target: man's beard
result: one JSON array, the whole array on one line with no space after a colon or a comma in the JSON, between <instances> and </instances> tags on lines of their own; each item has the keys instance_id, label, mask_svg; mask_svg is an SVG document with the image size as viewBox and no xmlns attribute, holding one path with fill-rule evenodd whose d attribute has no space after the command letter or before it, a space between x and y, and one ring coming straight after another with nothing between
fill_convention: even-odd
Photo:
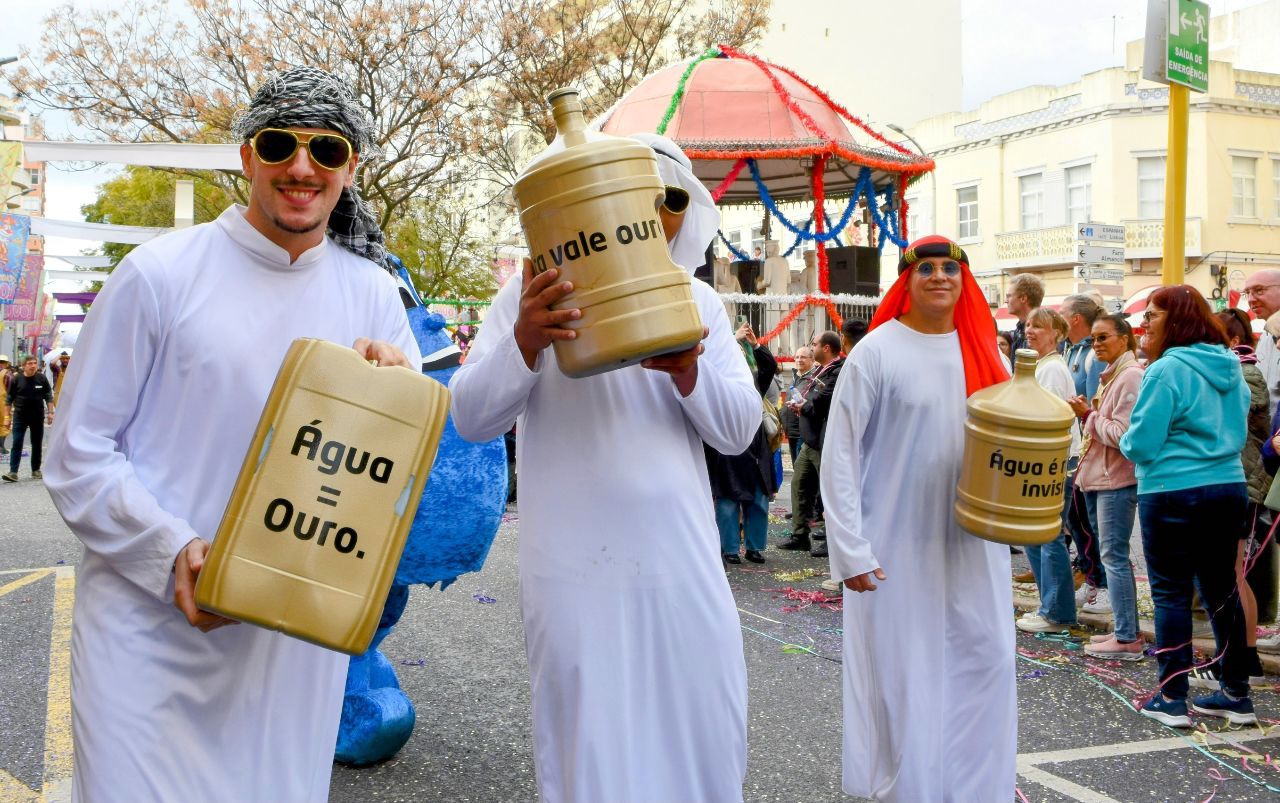
<instances>
[{"instance_id":1,"label":"man's beard","mask_svg":"<svg viewBox=\"0 0 1280 803\"><path fill-rule=\"evenodd\" d=\"M315 230L321 226L326 224L328 220L322 219L308 225L291 225L287 224L278 218L272 217L273 224L282 230L291 233L304 234Z\"/></svg>"}]
</instances>

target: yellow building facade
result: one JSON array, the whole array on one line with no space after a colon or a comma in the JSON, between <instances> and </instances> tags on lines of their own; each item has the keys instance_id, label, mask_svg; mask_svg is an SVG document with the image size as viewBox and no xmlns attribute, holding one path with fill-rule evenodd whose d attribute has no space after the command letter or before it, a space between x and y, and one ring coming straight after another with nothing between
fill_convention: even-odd
<instances>
[{"instance_id":1,"label":"yellow building facade","mask_svg":"<svg viewBox=\"0 0 1280 803\"><path fill-rule=\"evenodd\" d=\"M1065 86L1033 86L993 98L974 111L933 116L907 130L938 163L934 174L915 183L907 192L911 236L934 231L957 239L967 251L977 278L993 307L1002 306L1009 276L1029 270L1045 279L1047 305L1073 292L1095 288L1118 307L1161 279L1168 89L1140 78L1142 42L1130 43L1126 66L1099 70ZM1209 296L1229 297L1255 269L1280 266L1280 74L1235 69L1229 62L1212 61L1208 93L1190 95L1185 280ZM1101 266L1090 253L1084 261L1110 270L1082 272L1078 222L1124 225L1124 243L1091 243L1123 249L1123 262ZM897 256L885 250L881 280L892 280Z\"/></svg>"}]
</instances>

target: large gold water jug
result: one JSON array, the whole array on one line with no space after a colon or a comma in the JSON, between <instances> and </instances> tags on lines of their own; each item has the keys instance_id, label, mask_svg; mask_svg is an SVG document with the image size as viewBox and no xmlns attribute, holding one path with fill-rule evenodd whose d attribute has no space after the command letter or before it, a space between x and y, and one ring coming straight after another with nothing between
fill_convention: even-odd
<instances>
[{"instance_id":1,"label":"large gold water jug","mask_svg":"<svg viewBox=\"0 0 1280 803\"><path fill-rule=\"evenodd\" d=\"M980 538L1009 545L1039 545L1052 541L1060 532L1074 412L1066 402L1040 386L1035 377L1037 353L1023 348L1017 351L1013 379L977 392L968 399L964 454L955 507L959 527Z\"/></svg>"},{"instance_id":2,"label":"large gold water jug","mask_svg":"<svg viewBox=\"0 0 1280 803\"><path fill-rule=\"evenodd\" d=\"M444 427L449 405L449 392L440 383L404 367L373 368L354 350L317 339L295 339L277 376L196 587L196 604L201 608L356 656L367 649L380 617Z\"/></svg>"},{"instance_id":3,"label":"large gold water jug","mask_svg":"<svg viewBox=\"0 0 1280 803\"><path fill-rule=\"evenodd\" d=\"M632 139L602 135L589 141L577 90L559 89L547 96L565 149L535 162L516 180L514 195L536 273L555 268L575 288L556 305L557 309L580 308L582 317L564 325L576 331L576 339L555 341L554 348L559 369L570 377L585 377L640 362L649 357L690 348L700 342L703 326L691 293L689 273L671 260L657 210L666 194L652 149Z\"/></svg>"}]
</instances>

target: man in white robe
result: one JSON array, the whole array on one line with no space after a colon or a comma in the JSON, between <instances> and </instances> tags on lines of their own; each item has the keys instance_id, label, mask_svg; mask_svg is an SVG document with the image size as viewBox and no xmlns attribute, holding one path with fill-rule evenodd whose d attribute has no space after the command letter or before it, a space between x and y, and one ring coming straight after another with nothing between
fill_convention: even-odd
<instances>
[{"instance_id":1,"label":"man in white robe","mask_svg":"<svg viewBox=\"0 0 1280 803\"><path fill-rule=\"evenodd\" d=\"M714 289L693 280L693 295L708 333L700 347L584 379L567 378L559 369L550 342L573 335L558 324L575 319L577 310L550 310L567 291L553 270L534 277L527 259L522 277L514 277L498 293L477 339L452 384L454 421L463 438L485 440L517 426L520 487L520 592L531 678L535 765L540 798L549 802L739 801L746 761L746 681L739 618L724 574L702 443L729 455L744 452L761 424L760 398ZM639 135L655 151L665 183L687 189L693 201L682 215L660 210L673 259L692 273L718 228L718 212L678 146L663 137Z\"/></svg>"},{"instance_id":2,"label":"man in white robe","mask_svg":"<svg viewBox=\"0 0 1280 803\"><path fill-rule=\"evenodd\" d=\"M851 353L838 380L827 427L821 473L832 577L844 580L843 686L844 698L843 790L847 793L880 801L968 803L1011 800L1015 794L1016 720L1013 612L1008 548L960 532L952 514L962 454L966 396L1009 376L994 345L995 324L960 248L942 237L927 237L911 245L899 263L900 278L882 301L869 333Z\"/></svg>"},{"instance_id":3,"label":"man in white robe","mask_svg":"<svg viewBox=\"0 0 1280 803\"><path fill-rule=\"evenodd\" d=\"M372 145L371 132L347 90L327 73L301 68L274 77L256 94L241 127L243 169L251 184L249 205L229 207L216 221L163 236L137 248L117 267L88 315L65 386L44 480L56 505L85 548L78 569L71 650L74 799L90 801L324 801L327 797L348 657L280 634L228 621L194 607L194 586L283 356L294 338L311 337L352 345L371 360L414 367L420 360L395 283L379 266L381 234L351 187L359 150ZM264 145L253 135L267 126L299 132L290 154ZM342 135L354 146L343 154L340 142L300 146L307 134Z\"/></svg>"}]
</instances>

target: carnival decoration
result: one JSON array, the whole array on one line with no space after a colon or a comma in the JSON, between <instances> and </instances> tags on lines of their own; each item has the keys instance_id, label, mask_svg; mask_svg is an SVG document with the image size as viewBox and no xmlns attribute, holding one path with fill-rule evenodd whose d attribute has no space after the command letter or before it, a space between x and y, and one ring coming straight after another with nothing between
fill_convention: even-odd
<instances>
[{"instance_id":1,"label":"carnival decoration","mask_svg":"<svg viewBox=\"0 0 1280 803\"><path fill-rule=\"evenodd\" d=\"M11 305L16 297L27 254L27 244L31 229L31 217L5 213L0 215L0 305Z\"/></svg>"},{"instance_id":2,"label":"carnival decoration","mask_svg":"<svg viewBox=\"0 0 1280 803\"><path fill-rule=\"evenodd\" d=\"M450 416L446 421L440 443L378 626L369 650L350 659L335 755L336 761L357 766L367 766L393 757L410 738L416 719L415 705L400 688L394 665L378 647L399 621L408 602L410 584L422 584L444 590L463 574L481 570L496 535L507 500L507 452L503 437L475 444L461 439ZM427 302L482 306L488 302L460 302L420 298L403 266L395 265L402 296L406 298L408 320L423 357L422 373L447 387L460 364L460 354L446 333L444 316L428 311Z\"/></svg>"},{"instance_id":3,"label":"carnival decoration","mask_svg":"<svg viewBox=\"0 0 1280 803\"><path fill-rule=\"evenodd\" d=\"M837 327L841 320L830 291L827 245L851 234L850 224L860 206L868 213L877 249L891 243L906 247L908 210L904 195L908 184L934 168L934 161L893 142L791 70L725 45L716 45L689 62L673 65L645 79L597 122L603 132L622 136L639 131L654 131L673 139L692 160L695 172L719 204L759 203L794 238L784 257L803 244L812 244L817 254L818 290L805 295L760 341L767 342L786 329L808 306L824 307ZM811 201L814 209L807 222L791 220L778 206L781 201ZM845 206L836 214L827 203L843 197ZM729 246L737 260L750 258Z\"/></svg>"}]
</instances>

